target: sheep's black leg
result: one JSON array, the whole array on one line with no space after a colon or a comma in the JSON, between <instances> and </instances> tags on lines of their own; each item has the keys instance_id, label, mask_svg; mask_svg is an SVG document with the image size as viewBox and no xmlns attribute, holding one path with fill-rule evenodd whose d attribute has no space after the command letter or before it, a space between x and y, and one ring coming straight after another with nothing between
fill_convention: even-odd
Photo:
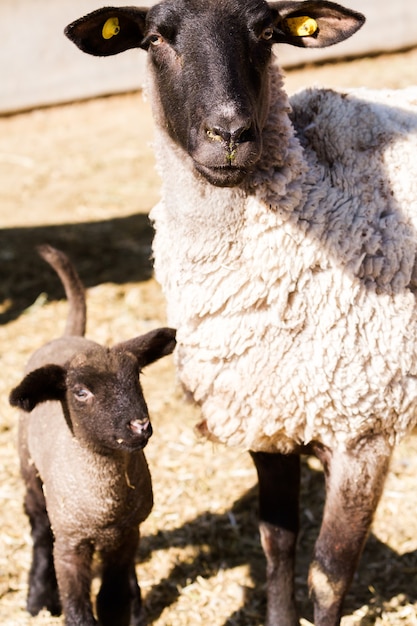
<instances>
[{"instance_id":1,"label":"sheep's black leg","mask_svg":"<svg viewBox=\"0 0 417 626\"><path fill-rule=\"evenodd\" d=\"M33 474L28 481L24 505L25 511L29 518L31 526L31 532L33 543L32 562L29 577L29 587L27 601L27 610L32 616L36 615L44 608L48 609L52 615L60 615L61 608L53 559L53 537L40 478Z\"/></svg>"},{"instance_id":2,"label":"sheep's black leg","mask_svg":"<svg viewBox=\"0 0 417 626\"><path fill-rule=\"evenodd\" d=\"M102 584L97 599L97 613L101 626L130 626L141 626L142 622L141 601L140 589L137 581L135 569L135 558L139 540L138 528L126 533L123 544L114 550L106 550L101 552L102 560Z\"/></svg>"},{"instance_id":3,"label":"sheep's black leg","mask_svg":"<svg viewBox=\"0 0 417 626\"><path fill-rule=\"evenodd\" d=\"M341 617L343 600L351 582L381 494L390 459L391 449L382 438L373 437L368 440L363 440L348 451L338 450L332 453L328 450L318 450L317 455L323 462L326 478L326 500L321 529L315 548L309 576L310 591L314 602L314 622L316 626L339 626Z\"/></svg>"},{"instance_id":4,"label":"sheep's black leg","mask_svg":"<svg viewBox=\"0 0 417 626\"><path fill-rule=\"evenodd\" d=\"M74 545L71 539L57 536L55 540L54 551L54 559L65 622L65 626L96 626L97 622L94 617L90 600L91 578L91 564L94 547L91 542L84 542Z\"/></svg>"},{"instance_id":5,"label":"sheep's black leg","mask_svg":"<svg viewBox=\"0 0 417 626\"><path fill-rule=\"evenodd\" d=\"M259 524L262 544L267 562L267 611L266 626L295 626L299 624L294 595L294 567L295 549L299 525L299 497L300 475L300 459L298 455L285 455L256 452L251 454L257 470L259 483L259 512L260 520Z\"/></svg>"}]
</instances>

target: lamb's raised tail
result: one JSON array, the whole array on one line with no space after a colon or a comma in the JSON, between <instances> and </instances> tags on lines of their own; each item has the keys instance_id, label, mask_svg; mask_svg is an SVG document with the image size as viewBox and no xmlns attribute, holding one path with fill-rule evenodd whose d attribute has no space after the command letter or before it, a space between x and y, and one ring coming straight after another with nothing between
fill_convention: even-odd
<instances>
[{"instance_id":1,"label":"lamb's raised tail","mask_svg":"<svg viewBox=\"0 0 417 626\"><path fill-rule=\"evenodd\" d=\"M69 258L62 251L58 250L47 244L37 246L38 253L55 271L58 275L64 287L69 307L69 311L63 336L84 336L86 328L86 304L84 287L76 271Z\"/></svg>"}]
</instances>

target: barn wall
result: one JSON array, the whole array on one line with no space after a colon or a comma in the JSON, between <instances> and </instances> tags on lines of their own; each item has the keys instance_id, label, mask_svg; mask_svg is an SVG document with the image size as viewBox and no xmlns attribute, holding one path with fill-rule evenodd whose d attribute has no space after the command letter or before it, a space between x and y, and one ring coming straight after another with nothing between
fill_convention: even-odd
<instances>
[{"instance_id":1,"label":"barn wall","mask_svg":"<svg viewBox=\"0 0 417 626\"><path fill-rule=\"evenodd\" d=\"M129 4L124 0L112 0L111 4L99 0L0 0L2 32L2 43L0 55L0 73L2 80L0 95L0 113L12 112L24 109L102 95L138 89L143 85L145 54L139 50L129 51L119 56L102 59L82 54L62 33L65 25L83 14L107 4L118 6ZM354 37L340 45L320 51L311 51L282 46L278 51L280 61L285 67L337 57L365 55L372 52L389 51L417 45L417 30L415 26L415 17L410 0L344 0L345 5L363 12L367 17L367 23ZM139 5L144 7L152 4L151 0L140 0Z\"/></svg>"}]
</instances>

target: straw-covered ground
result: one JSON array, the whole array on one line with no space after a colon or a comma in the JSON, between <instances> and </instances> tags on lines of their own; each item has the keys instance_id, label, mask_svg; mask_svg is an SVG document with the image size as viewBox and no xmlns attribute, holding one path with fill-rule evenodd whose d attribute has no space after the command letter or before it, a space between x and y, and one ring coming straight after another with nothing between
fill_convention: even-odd
<instances>
[{"instance_id":1,"label":"straw-covered ground","mask_svg":"<svg viewBox=\"0 0 417 626\"><path fill-rule=\"evenodd\" d=\"M4 626L45 626L63 623L45 612L33 619L25 612L26 583L31 549L29 527L22 510L22 489L16 454L16 412L8 406L7 397L12 386L17 383L30 352L62 331L67 310L60 284L50 269L35 256L34 245L47 241L70 253L88 289L88 336L100 342L114 343L164 323L164 303L149 261L152 232L146 215L158 196L158 180L155 174L151 147L152 125L148 106L137 93L30 112L0 119L0 276L0 623ZM146 449L154 484L156 506L143 527L137 567L150 624L157 626L237 625L256 626L264 623L264 563L257 532L255 472L246 454L198 441L192 428L198 417L196 409L184 402L175 380L170 357L148 369L143 380L153 420L154 435ZM346 603L343 626L417 625L417 526L416 505L417 439L411 435L397 450L369 541ZM417 50L404 53L288 72L287 85L290 91L309 84L399 87L416 81L417 54ZM308 563L320 520L323 492L323 475L315 459L305 459L303 478L302 530L298 549L297 593L305 625L312 620L306 585Z\"/></svg>"}]
</instances>

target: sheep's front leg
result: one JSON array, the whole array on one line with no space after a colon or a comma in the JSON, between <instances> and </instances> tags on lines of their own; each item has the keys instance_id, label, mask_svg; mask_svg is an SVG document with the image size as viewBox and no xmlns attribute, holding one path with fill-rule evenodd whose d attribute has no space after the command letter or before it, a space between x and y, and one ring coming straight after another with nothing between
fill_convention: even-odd
<instances>
[{"instance_id":1,"label":"sheep's front leg","mask_svg":"<svg viewBox=\"0 0 417 626\"><path fill-rule=\"evenodd\" d=\"M299 625L294 595L294 569L295 549L299 525L299 497L300 475L300 459L298 455L285 455L256 452L251 454L257 470L259 483L259 512L260 520L259 524L262 544L267 562L267 611L266 626L295 626Z\"/></svg>"},{"instance_id":2,"label":"sheep's front leg","mask_svg":"<svg viewBox=\"0 0 417 626\"><path fill-rule=\"evenodd\" d=\"M97 610L100 626L130 626L142 626L141 596L135 570L135 558L139 540L139 532L136 528L131 530L126 530L123 544L112 550L102 550L102 584L97 599Z\"/></svg>"},{"instance_id":3,"label":"sheep's front leg","mask_svg":"<svg viewBox=\"0 0 417 626\"><path fill-rule=\"evenodd\" d=\"M382 437L371 437L363 440L347 451L337 450L317 449L317 455L323 463L326 477L326 501L320 533L315 548L309 576L309 585L314 604L315 626L336 626L340 624L343 600L351 582L367 536L382 490L389 464L391 449Z\"/></svg>"},{"instance_id":4,"label":"sheep's front leg","mask_svg":"<svg viewBox=\"0 0 417 626\"><path fill-rule=\"evenodd\" d=\"M90 598L91 582L91 564L94 547L92 543L86 541L72 545L71 539L60 537L57 532L54 549L54 560L62 606L65 618L65 626L96 626L97 622L94 617Z\"/></svg>"}]
</instances>

